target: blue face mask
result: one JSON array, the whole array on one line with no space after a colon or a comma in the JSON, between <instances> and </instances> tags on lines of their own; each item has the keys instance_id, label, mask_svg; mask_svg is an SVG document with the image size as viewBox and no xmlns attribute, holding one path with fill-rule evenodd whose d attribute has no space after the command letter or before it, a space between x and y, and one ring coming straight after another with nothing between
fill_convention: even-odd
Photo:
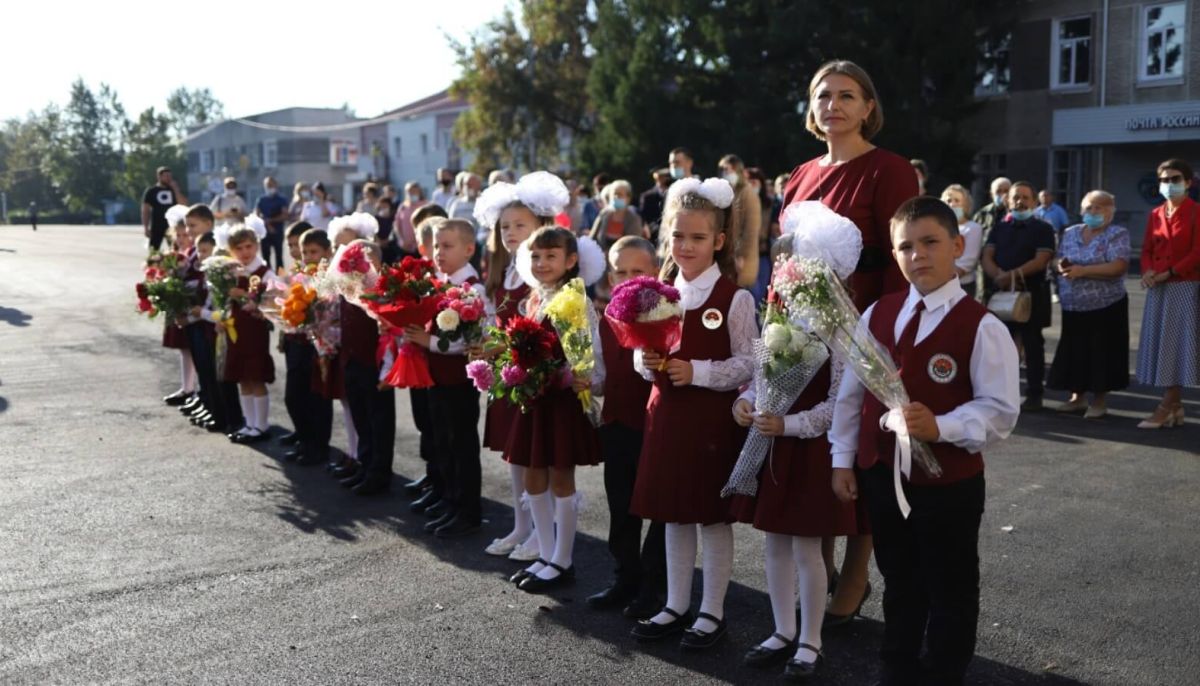
<instances>
[{"instance_id":1,"label":"blue face mask","mask_svg":"<svg viewBox=\"0 0 1200 686\"><path fill-rule=\"evenodd\" d=\"M684 170L680 167L671 167L670 170L671 177L676 180L684 178L685 174Z\"/></svg>"},{"instance_id":2,"label":"blue face mask","mask_svg":"<svg viewBox=\"0 0 1200 686\"><path fill-rule=\"evenodd\" d=\"M957 220L961 221L964 217L965 212L962 207L953 207L951 208L955 215Z\"/></svg>"},{"instance_id":3,"label":"blue face mask","mask_svg":"<svg viewBox=\"0 0 1200 686\"><path fill-rule=\"evenodd\" d=\"M998 194L993 196L993 201L996 206L1000 206L1005 203L1006 195L1002 194Z\"/></svg>"},{"instance_id":4,"label":"blue face mask","mask_svg":"<svg viewBox=\"0 0 1200 686\"><path fill-rule=\"evenodd\" d=\"M1105 218L1103 214L1084 213L1082 216L1082 222L1088 227L1092 229L1098 228L1104 224Z\"/></svg>"},{"instance_id":5,"label":"blue face mask","mask_svg":"<svg viewBox=\"0 0 1200 686\"><path fill-rule=\"evenodd\" d=\"M1182 182L1176 183L1160 183L1160 194L1165 198L1169 200L1177 199L1184 195L1186 191L1186 184Z\"/></svg>"},{"instance_id":6,"label":"blue face mask","mask_svg":"<svg viewBox=\"0 0 1200 686\"><path fill-rule=\"evenodd\" d=\"M617 211L620 211L626 208L627 204L623 198L614 198L611 204L612 208Z\"/></svg>"},{"instance_id":7,"label":"blue face mask","mask_svg":"<svg viewBox=\"0 0 1200 686\"><path fill-rule=\"evenodd\" d=\"M1010 213L1015 221L1026 221L1030 219L1034 216L1034 210L1014 210Z\"/></svg>"}]
</instances>

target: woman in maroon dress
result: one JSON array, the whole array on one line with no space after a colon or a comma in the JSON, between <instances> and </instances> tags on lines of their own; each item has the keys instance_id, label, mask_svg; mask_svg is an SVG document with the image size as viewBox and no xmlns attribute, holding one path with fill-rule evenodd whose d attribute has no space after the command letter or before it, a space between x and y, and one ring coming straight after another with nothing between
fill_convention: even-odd
<instances>
[{"instance_id":1,"label":"woman in maroon dress","mask_svg":"<svg viewBox=\"0 0 1200 686\"><path fill-rule=\"evenodd\" d=\"M919 193L917 175L907 159L873 145L869 140L881 130L884 119L877 93L868 73L850 61L830 61L818 69L810 84L806 126L813 135L827 144L828 153L800 165L792 173L785 188L784 207L801 200L818 200L834 211L852 220L862 232L863 254L848 283L860 312L884 294L909 288L891 254L889 222L897 207ZM859 528L861 535L848 538L844 563L825 625L830 627L847 622L857 613L868 592L868 566L872 550L865 512L860 509ZM834 571L832 538L823 543L828 570Z\"/></svg>"}]
</instances>

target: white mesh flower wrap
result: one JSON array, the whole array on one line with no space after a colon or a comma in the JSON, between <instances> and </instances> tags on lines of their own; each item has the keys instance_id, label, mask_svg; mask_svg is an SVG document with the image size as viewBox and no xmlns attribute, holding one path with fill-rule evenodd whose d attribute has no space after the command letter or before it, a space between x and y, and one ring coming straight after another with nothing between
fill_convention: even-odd
<instances>
[{"instance_id":1,"label":"white mesh flower wrap","mask_svg":"<svg viewBox=\"0 0 1200 686\"><path fill-rule=\"evenodd\" d=\"M734 190L726 180L717 178L709 178L703 181L695 177L681 179L673 183L668 190L666 204L669 205L679 197L689 193L699 195L721 209L728 209L734 200Z\"/></svg>"},{"instance_id":2,"label":"white mesh flower wrap","mask_svg":"<svg viewBox=\"0 0 1200 686\"><path fill-rule=\"evenodd\" d=\"M173 227L183 223L189 208L185 205L178 204L171 207L166 210L165 215L166 220L169 226Z\"/></svg>"},{"instance_id":3,"label":"white mesh flower wrap","mask_svg":"<svg viewBox=\"0 0 1200 686\"><path fill-rule=\"evenodd\" d=\"M577 239L579 275L587 286L594 285L605 273L607 264L605 255L602 249L591 237L581 237ZM535 289L542 286L532 272L532 255L528 239L518 247L514 262L516 271L524 283Z\"/></svg>"},{"instance_id":4,"label":"white mesh flower wrap","mask_svg":"<svg viewBox=\"0 0 1200 686\"><path fill-rule=\"evenodd\" d=\"M861 231L851 220L833 211L819 201L803 201L790 204L781 215L781 234L792 234L792 255L821 260L829 265L840 279L846 279L853 273L858 263L863 246Z\"/></svg>"},{"instance_id":5,"label":"white mesh flower wrap","mask_svg":"<svg viewBox=\"0 0 1200 686\"><path fill-rule=\"evenodd\" d=\"M545 171L535 171L521 177L518 181L515 188L517 199L537 215L541 217L554 217L563 211L570 201L570 193L563 181L555 175Z\"/></svg>"},{"instance_id":6,"label":"white mesh flower wrap","mask_svg":"<svg viewBox=\"0 0 1200 686\"><path fill-rule=\"evenodd\" d=\"M473 215L480 226L490 229L495 225L504 209L518 200L515 185L507 182L498 182L485 189L477 199L474 206Z\"/></svg>"}]
</instances>

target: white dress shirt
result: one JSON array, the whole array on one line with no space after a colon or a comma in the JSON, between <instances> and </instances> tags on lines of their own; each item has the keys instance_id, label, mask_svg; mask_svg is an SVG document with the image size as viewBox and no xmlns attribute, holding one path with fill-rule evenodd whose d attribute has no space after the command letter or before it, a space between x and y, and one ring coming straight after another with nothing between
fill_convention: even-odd
<instances>
[{"instance_id":1,"label":"white dress shirt","mask_svg":"<svg viewBox=\"0 0 1200 686\"><path fill-rule=\"evenodd\" d=\"M938 442L949 443L972 452L979 452L989 443L1006 438L1015 427L1019 414L1019 364L1017 351L1007 327L989 312L982 319L976 333L969 368L975 398L936 418L940 435ZM865 389L854 373L844 374L834 410L830 437L834 468L852 468L857 450L862 407ZM918 299L925 303L913 345L930 336L954 306L967 296L956 277L924 297L912 286L895 322L893 336L898 340L913 315ZM860 332L868 328L874 304L861 317L858 328Z\"/></svg>"},{"instance_id":2,"label":"white dress shirt","mask_svg":"<svg viewBox=\"0 0 1200 686\"><path fill-rule=\"evenodd\" d=\"M692 385L718 391L726 391L738 389L752 379L754 367L753 341L758 335L754 298L746 289L739 289L733 297L725 323L730 339L731 357L725 360L691 360L693 371ZM718 265L714 263L693 281L688 281L680 271L673 284L680 292L680 306L686 311L698 310L708 299L717 283L722 276ZM635 370L648 381L654 381L654 373L646 368L642 360L642 350L634 350L633 362Z\"/></svg>"}]
</instances>

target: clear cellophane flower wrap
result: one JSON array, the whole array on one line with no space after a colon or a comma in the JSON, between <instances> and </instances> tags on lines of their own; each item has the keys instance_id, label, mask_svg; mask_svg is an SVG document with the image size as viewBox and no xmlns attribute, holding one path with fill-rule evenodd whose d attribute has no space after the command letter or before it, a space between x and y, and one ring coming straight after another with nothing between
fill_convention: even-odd
<instances>
[{"instance_id":1,"label":"clear cellophane flower wrap","mask_svg":"<svg viewBox=\"0 0 1200 686\"><path fill-rule=\"evenodd\" d=\"M547 303L544 310L558 334L566 360L574 376L590 378L595 368L595 350L592 332L596 324L596 312L586 295L583 279L576 277L563 286ZM579 392L578 396L585 414L594 426L601 426L601 409L599 401L589 388Z\"/></svg>"},{"instance_id":2,"label":"clear cellophane flower wrap","mask_svg":"<svg viewBox=\"0 0 1200 686\"><path fill-rule=\"evenodd\" d=\"M821 261L792 256L782 258L777 262L772 282L775 291L783 300L793 323L812 331L832 350L846 361L846 368L854 373L867 390L890 410L899 411L910 399L891 354L865 327L858 325L861 317L849 294L830 267ZM941 476L942 470L929 445L909 436L911 458L931 479Z\"/></svg>"},{"instance_id":3,"label":"clear cellophane flower wrap","mask_svg":"<svg viewBox=\"0 0 1200 686\"><path fill-rule=\"evenodd\" d=\"M786 314L775 304L769 304L764 314L764 325L762 336L752 342L756 364L753 379L756 415L784 416L829 359L829 350L822 342L801 327L788 322ZM775 439L765 435L752 426L729 479L721 494L723 498L735 495L753 496L757 494L760 472Z\"/></svg>"}]
</instances>

